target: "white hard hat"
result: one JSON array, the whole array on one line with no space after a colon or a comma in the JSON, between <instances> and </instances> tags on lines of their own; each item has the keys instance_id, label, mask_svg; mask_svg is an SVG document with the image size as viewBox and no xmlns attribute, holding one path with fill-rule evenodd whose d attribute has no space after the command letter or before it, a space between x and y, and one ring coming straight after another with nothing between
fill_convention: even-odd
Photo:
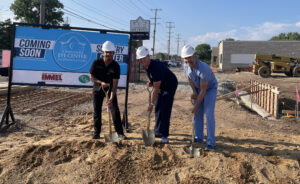
<instances>
[{"instance_id":1,"label":"white hard hat","mask_svg":"<svg viewBox=\"0 0 300 184\"><path fill-rule=\"evenodd\" d=\"M137 49L136 53L136 57L137 59L141 59L147 56L148 54L149 56L149 51L146 47L142 46L141 46Z\"/></svg>"},{"instance_id":2,"label":"white hard hat","mask_svg":"<svg viewBox=\"0 0 300 184\"><path fill-rule=\"evenodd\" d=\"M184 58L189 57L194 55L195 51L193 47L189 45L184 45L184 46L181 51L181 57Z\"/></svg>"},{"instance_id":3,"label":"white hard hat","mask_svg":"<svg viewBox=\"0 0 300 184\"><path fill-rule=\"evenodd\" d=\"M102 51L109 51L107 52L111 51L115 51L115 47L113 43L111 41L107 41L103 43L102 47Z\"/></svg>"}]
</instances>

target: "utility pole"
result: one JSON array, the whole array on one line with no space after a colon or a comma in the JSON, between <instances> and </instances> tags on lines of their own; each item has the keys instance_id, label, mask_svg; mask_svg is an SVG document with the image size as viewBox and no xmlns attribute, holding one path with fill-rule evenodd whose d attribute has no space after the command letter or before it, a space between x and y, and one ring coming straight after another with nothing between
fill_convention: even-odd
<instances>
[{"instance_id":1,"label":"utility pole","mask_svg":"<svg viewBox=\"0 0 300 184\"><path fill-rule=\"evenodd\" d=\"M170 59L170 46L171 32L172 34L171 29L176 27L174 25L173 26L174 22L165 22L168 24L167 27L169 29L168 36L168 59Z\"/></svg>"},{"instance_id":2,"label":"utility pole","mask_svg":"<svg viewBox=\"0 0 300 184\"><path fill-rule=\"evenodd\" d=\"M177 34L177 56L179 56L179 45L180 41L181 37L180 39L180 34Z\"/></svg>"},{"instance_id":3,"label":"utility pole","mask_svg":"<svg viewBox=\"0 0 300 184\"><path fill-rule=\"evenodd\" d=\"M40 0L40 18L39 23L41 24L45 24L45 0Z\"/></svg>"},{"instance_id":4,"label":"utility pole","mask_svg":"<svg viewBox=\"0 0 300 184\"><path fill-rule=\"evenodd\" d=\"M153 57L155 57L155 40L156 28L156 24L158 24L156 20L161 18L157 18L157 11L162 11L162 9L160 9L154 8L156 9L151 9L151 11L155 11L155 17L150 19L154 19L154 23L153 38L153 48L152 49L153 53Z\"/></svg>"}]
</instances>

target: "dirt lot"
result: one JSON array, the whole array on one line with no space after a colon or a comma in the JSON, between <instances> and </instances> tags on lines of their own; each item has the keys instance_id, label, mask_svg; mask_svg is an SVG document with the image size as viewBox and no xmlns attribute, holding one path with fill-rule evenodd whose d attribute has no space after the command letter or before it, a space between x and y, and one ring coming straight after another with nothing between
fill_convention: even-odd
<instances>
[{"instance_id":1,"label":"dirt lot","mask_svg":"<svg viewBox=\"0 0 300 184\"><path fill-rule=\"evenodd\" d=\"M20 94L14 94L11 101L13 111L17 120L16 124L0 132L0 183L31 183L164 183L300 183L300 121L296 119L288 119L282 118L272 121L263 119L255 113L229 100L218 100L216 106L216 150L212 152L203 151L205 144L196 145L201 149L201 156L197 158L192 158L184 151L184 147L189 145L191 130L191 107L189 98L190 92L186 79L180 69L173 69L178 77L180 84L176 93L172 114L170 132L170 144L162 145L157 142L153 147L146 147L142 141L141 131L146 128L146 122L147 92L144 87L144 82L132 84L129 90L128 109L128 117L131 133L127 133L129 140L122 141L120 145L105 143L103 136L108 133L108 117L103 113L103 129L100 140L92 140L92 103L90 93L92 89L58 88L51 87ZM300 80L279 75L266 79L262 79L251 73L241 72L239 73L216 73L218 79L230 79L242 86L247 85L250 78L259 80L277 86L281 89L280 99L294 103L295 95L295 86ZM124 109L124 102L125 90L118 90L121 113ZM0 97L1 108L4 109L6 101L5 97ZM154 123L152 115L152 128Z\"/></svg>"}]
</instances>

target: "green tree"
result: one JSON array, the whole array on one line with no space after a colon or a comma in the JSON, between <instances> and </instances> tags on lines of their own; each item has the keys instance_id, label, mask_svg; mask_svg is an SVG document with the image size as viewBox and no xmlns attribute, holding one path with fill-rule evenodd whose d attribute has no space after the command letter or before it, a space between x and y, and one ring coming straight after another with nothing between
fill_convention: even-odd
<instances>
[{"instance_id":1,"label":"green tree","mask_svg":"<svg viewBox=\"0 0 300 184\"><path fill-rule=\"evenodd\" d=\"M211 52L212 52L211 48L209 44L199 44L201 45L197 45L195 49L196 54L197 58L197 59L205 61L208 63L210 63L211 57Z\"/></svg>"},{"instance_id":2,"label":"green tree","mask_svg":"<svg viewBox=\"0 0 300 184\"><path fill-rule=\"evenodd\" d=\"M0 20L0 49L10 49L11 47L11 36L12 30L13 28L12 23L10 19L8 19L2 22Z\"/></svg>"},{"instance_id":3,"label":"green tree","mask_svg":"<svg viewBox=\"0 0 300 184\"><path fill-rule=\"evenodd\" d=\"M174 60L178 61L182 58L176 54L174 56L173 54L171 58L173 59L171 60Z\"/></svg>"},{"instance_id":4,"label":"green tree","mask_svg":"<svg viewBox=\"0 0 300 184\"><path fill-rule=\"evenodd\" d=\"M17 20L21 20L19 21L27 23L38 24L39 23L40 7L40 0L16 0L11 4L10 8L14 13L16 21ZM62 3L58 0L46 0L45 3L45 24L56 25L62 25L64 21L63 16L64 14L62 10L64 7Z\"/></svg>"},{"instance_id":5,"label":"green tree","mask_svg":"<svg viewBox=\"0 0 300 184\"><path fill-rule=\"evenodd\" d=\"M156 59L165 60L167 60L168 56L167 57L167 53L163 53L159 52L160 53L156 53L155 56Z\"/></svg>"},{"instance_id":6,"label":"green tree","mask_svg":"<svg viewBox=\"0 0 300 184\"><path fill-rule=\"evenodd\" d=\"M137 49L139 47L138 42L139 41L133 40L132 39L131 45L131 49Z\"/></svg>"},{"instance_id":7,"label":"green tree","mask_svg":"<svg viewBox=\"0 0 300 184\"><path fill-rule=\"evenodd\" d=\"M287 33L281 33L278 35L277 36L273 36L270 40L284 40L289 41L289 40L291 41L296 40L300 40L300 34L297 32L291 32Z\"/></svg>"}]
</instances>

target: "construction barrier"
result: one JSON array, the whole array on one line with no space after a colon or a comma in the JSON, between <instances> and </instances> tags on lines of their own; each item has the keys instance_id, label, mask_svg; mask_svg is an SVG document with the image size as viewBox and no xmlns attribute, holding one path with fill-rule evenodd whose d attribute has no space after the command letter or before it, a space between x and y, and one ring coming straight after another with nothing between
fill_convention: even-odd
<instances>
[{"instance_id":1,"label":"construction barrier","mask_svg":"<svg viewBox=\"0 0 300 184\"><path fill-rule=\"evenodd\" d=\"M279 118L278 113L279 115L279 96L280 92L278 87L263 83L254 80L250 80L250 95L251 101L257 104L265 110L276 118Z\"/></svg>"}]
</instances>

